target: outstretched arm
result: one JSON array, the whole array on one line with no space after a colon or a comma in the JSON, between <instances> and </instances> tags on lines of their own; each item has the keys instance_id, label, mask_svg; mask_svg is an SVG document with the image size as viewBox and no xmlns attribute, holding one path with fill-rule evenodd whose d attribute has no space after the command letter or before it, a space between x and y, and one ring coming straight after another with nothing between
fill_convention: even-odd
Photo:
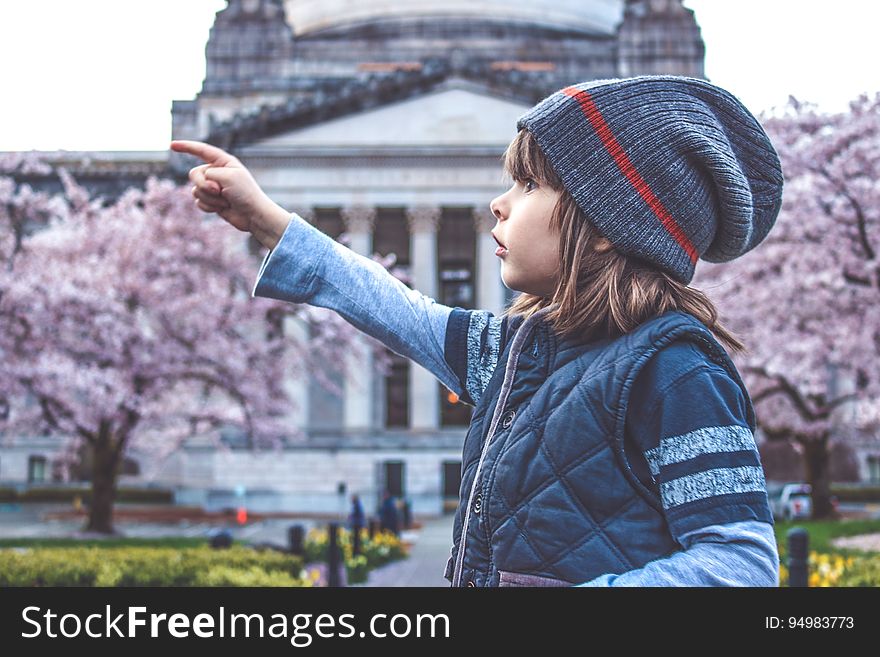
<instances>
[{"instance_id":1,"label":"outstretched arm","mask_svg":"<svg viewBox=\"0 0 880 657\"><path fill-rule=\"evenodd\" d=\"M172 150L196 156L206 162L189 171L193 195L199 208L207 212L215 212L237 229L249 232L270 251L264 260L252 295L312 304L333 309L355 327L382 342L394 351L422 365L466 403L476 404L496 363L500 347L502 321L487 311L450 308L408 287L389 273L378 263L354 252L325 235L296 215L288 212L269 199L243 164L232 155L208 143L180 140L171 143Z\"/></svg>"},{"instance_id":2,"label":"outstretched arm","mask_svg":"<svg viewBox=\"0 0 880 657\"><path fill-rule=\"evenodd\" d=\"M380 341L397 353L413 360L435 375L445 386L460 396L464 402L475 404L497 360L501 321L485 310L468 310L446 306L409 287L389 273L380 263L357 253L326 235L293 212L290 220L276 247L267 254L261 266L252 295L296 303L306 303L334 310L355 327Z\"/></svg>"},{"instance_id":3,"label":"outstretched arm","mask_svg":"<svg viewBox=\"0 0 880 657\"><path fill-rule=\"evenodd\" d=\"M266 255L253 291L253 297L265 297L295 303L305 303L334 310L359 330L375 338L400 355L410 358L430 371L445 385L456 393L462 392L456 378L444 359L443 347L447 322L451 309L408 287L392 275L379 263L355 252L321 232L294 212L277 246Z\"/></svg>"}]
</instances>

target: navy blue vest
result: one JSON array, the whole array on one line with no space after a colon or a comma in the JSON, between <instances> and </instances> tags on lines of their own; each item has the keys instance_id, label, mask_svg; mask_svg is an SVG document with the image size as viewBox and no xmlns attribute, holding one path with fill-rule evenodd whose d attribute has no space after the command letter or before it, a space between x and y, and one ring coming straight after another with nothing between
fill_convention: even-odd
<instances>
[{"instance_id":1,"label":"navy blue vest","mask_svg":"<svg viewBox=\"0 0 880 657\"><path fill-rule=\"evenodd\" d=\"M629 395L637 374L653 355L675 340L691 340L701 348L709 360L723 366L744 391L749 427L755 431L755 417L748 393L732 361L705 326L690 314L673 310L648 321L624 336L588 343L559 339L543 318L551 308L543 308L523 322L521 315L510 319L506 341L490 381L473 412L463 451L460 503L454 521L452 553L444 573L454 586L563 586L584 583L605 573L624 573L683 548L670 535L658 493L642 484L625 458L624 431Z\"/></svg>"}]
</instances>

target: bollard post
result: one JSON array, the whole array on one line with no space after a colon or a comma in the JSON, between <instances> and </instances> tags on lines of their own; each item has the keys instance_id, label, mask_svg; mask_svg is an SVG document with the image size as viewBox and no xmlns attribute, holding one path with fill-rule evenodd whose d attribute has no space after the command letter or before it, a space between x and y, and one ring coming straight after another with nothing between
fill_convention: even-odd
<instances>
[{"instance_id":1,"label":"bollard post","mask_svg":"<svg viewBox=\"0 0 880 657\"><path fill-rule=\"evenodd\" d=\"M305 530L304 525L299 524L289 526L288 531L288 546L290 554L302 556L304 553L304 544Z\"/></svg>"},{"instance_id":2,"label":"bollard post","mask_svg":"<svg viewBox=\"0 0 880 657\"><path fill-rule=\"evenodd\" d=\"M372 542L378 529L378 523L375 518L371 518L369 522L369 531L368 529L369 538Z\"/></svg>"},{"instance_id":3,"label":"bollard post","mask_svg":"<svg viewBox=\"0 0 880 657\"><path fill-rule=\"evenodd\" d=\"M412 519L411 504L409 500L405 500L403 506L403 525L405 529L412 529Z\"/></svg>"},{"instance_id":4,"label":"bollard post","mask_svg":"<svg viewBox=\"0 0 880 657\"><path fill-rule=\"evenodd\" d=\"M328 566L327 587L341 587L340 569L341 565L340 550L338 540L338 523L332 521L328 526Z\"/></svg>"},{"instance_id":5,"label":"bollard post","mask_svg":"<svg viewBox=\"0 0 880 657\"><path fill-rule=\"evenodd\" d=\"M787 532L788 553L789 587L808 587L808 540L809 538L807 530L801 527L794 527Z\"/></svg>"},{"instance_id":6,"label":"bollard post","mask_svg":"<svg viewBox=\"0 0 880 657\"><path fill-rule=\"evenodd\" d=\"M231 547L233 542L232 533L227 529L222 529L212 533L210 540L210 547L216 549L223 549Z\"/></svg>"},{"instance_id":7,"label":"bollard post","mask_svg":"<svg viewBox=\"0 0 880 657\"><path fill-rule=\"evenodd\" d=\"M361 552L361 531L362 527L359 525L354 525L352 529L352 552L353 556L358 556Z\"/></svg>"}]
</instances>

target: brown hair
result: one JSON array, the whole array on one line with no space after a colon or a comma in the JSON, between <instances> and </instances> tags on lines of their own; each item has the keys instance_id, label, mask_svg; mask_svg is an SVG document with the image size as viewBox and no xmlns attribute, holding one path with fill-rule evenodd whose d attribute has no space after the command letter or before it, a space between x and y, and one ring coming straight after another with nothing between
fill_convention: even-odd
<instances>
[{"instance_id":1,"label":"brown hair","mask_svg":"<svg viewBox=\"0 0 880 657\"><path fill-rule=\"evenodd\" d=\"M679 282L647 261L623 254L614 248L591 223L566 189L532 134L523 128L503 153L504 171L519 183L530 179L562 193L550 219L550 228L560 235L560 255L554 292L549 298L521 292L505 311L505 316L522 315L526 318L541 308L558 303L557 307L545 317L560 337L572 337L587 341L626 334L647 320L671 310L686 311L704 324L730 351L739 352L745 349L737 337L719 323L715 306L703 292Z\"/></svg>"}]
</instances>

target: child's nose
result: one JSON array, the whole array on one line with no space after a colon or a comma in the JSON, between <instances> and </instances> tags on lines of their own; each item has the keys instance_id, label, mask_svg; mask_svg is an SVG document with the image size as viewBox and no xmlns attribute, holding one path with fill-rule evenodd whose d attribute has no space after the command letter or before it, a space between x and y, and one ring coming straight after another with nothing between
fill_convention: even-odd
<instances>
[{"instance_id":1,"label":"child's nose","mask_svg":"<svg viewBox=\"0 0 880 657\"><path fill-rule=\"evenodd\" d=\"M490 202L490 209L495 217L499 220L503 220L504 218L497 198Z\"/></svg>"}]
</instances>

